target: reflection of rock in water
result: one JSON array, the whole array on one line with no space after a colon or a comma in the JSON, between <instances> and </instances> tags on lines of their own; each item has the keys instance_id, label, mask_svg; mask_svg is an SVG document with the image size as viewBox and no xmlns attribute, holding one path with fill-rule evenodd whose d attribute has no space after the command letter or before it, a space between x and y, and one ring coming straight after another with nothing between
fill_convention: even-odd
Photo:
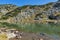
<instances>
[{"instance_id":1,"label":"reflection of rock in water","mask_svg":"<svg viewBox=\"0 0 60 40\"><path fill-rule=\"evenodd\" d=\"M53 34L52 37L53 38L56 40L60 40L60 36L56 35Z\"/></svg>"},{"instance_id":2,"label":"reflection of rock in water","mask_svg":"<svg viewBox=\"0 0 60 40\"><path fill-rule=\"evenodd\" d=\"M49 35L45 33L40 33L40 37L41 37L45 40L60 40L60 37L53 35Z\"/></svg>"}]
</instances>

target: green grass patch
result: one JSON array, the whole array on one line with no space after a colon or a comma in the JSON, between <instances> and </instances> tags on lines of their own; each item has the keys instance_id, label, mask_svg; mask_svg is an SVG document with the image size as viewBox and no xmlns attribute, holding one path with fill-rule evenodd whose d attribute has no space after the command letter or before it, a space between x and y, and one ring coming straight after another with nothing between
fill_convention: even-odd
<instances>
[{"instance_id":1,"label":"green grass patch","mask_svg":"<svg viewBox=\"0 0 60 40\"><path fill-rule=\"evenodd\" d=\"M15 28L21 31L28 32L40 33L41 32L51 34L55 34L60 36L60 25L58 24L40 24L36 23L32 24L14 24L10 23L12 24L8 23L0 23L0 27L6 27L11 28Z\"/></svg>"}]
</instances>

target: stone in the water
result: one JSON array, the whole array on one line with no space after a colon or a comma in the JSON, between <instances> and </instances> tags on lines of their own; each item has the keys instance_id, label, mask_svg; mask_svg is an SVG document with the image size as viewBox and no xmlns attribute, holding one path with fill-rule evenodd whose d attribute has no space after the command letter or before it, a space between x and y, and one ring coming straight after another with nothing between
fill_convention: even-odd
<instances>
[{"instance_id":1,"label":"stone in the water","mask_svg":"<svg viewBox=\"0 0 60 40\"><path fill-rule=\"evenodd\" d=\"M44 33L40 33L40 35L44 36L45 34Z\"/></svg>"}]
</instances>

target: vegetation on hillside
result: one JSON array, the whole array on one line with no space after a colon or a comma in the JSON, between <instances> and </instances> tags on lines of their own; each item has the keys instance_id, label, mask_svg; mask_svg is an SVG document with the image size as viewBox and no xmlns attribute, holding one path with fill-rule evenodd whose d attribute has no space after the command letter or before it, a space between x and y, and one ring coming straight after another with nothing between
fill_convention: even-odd
<instances>
[{"instance_id":1,"label":"vegetation on hillside","mask_svg":"<svg viewBox=\"0 0 60 40\"><path fill-rule=\"evenodd\" d=\"M4 15L3 13L2 18L2 19L8 19L9 17L13 17L17 15L19 12L20 14L22 9L23 10L27 8L28 6L30 10L31 9L36 9L41 10L42 8L42 11L50 9L53 3L47 3L49 4L41 5L27 5L19 7L10 12L8 12ZM5 10L6 9L8 8L10 11L13 7L17 7L15 6L10 4L10 5L1 5L3 7L4 6ZM10 9L10 7L11 7L11 8ZM8 18L6 18L6 17L7 17Z\"/></svg>"}]
</instances>

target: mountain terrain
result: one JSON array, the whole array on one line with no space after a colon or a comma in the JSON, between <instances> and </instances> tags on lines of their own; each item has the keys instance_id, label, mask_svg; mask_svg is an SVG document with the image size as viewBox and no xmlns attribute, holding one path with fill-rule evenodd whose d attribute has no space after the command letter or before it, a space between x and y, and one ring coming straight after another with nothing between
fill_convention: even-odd
<instances>
[{"instance_id":1,"label":"mountain terrain","mask_svg":"<svg viewBox=\"0 0 60 40\"><path fill-rule=\"evenodd\" d=\"M53 3L49 3L44 5L25 5L25 6L21 6L21 7L19 7L15 5L12 5L12 4L5 4L5 5L0 5L0 20L8 21L13 23L23 23L23 22L26 23L26 22L30 22L31 20L34 21L34 20L40 20L43 19L44 17L48 19L49 19L48 16L46 17L47 14L50 14L48 12L46 13L46 11L47 11L52 8ZM45 13L44 12L45 12ZM40 17L41 16L41 17Z\"/></svg>"},{"instance_id":2,"label":"mountain terrain","mask_svg":"<svg viewBox=\"0 0 60 40\"><path fill-rule=\"evenodd\" d=\"M53 22L51 23L56 23L60 22L60 8L59 10L60 6L59 7L60 2L58 1L56 2L52 2L47 4L41 5L27 5L19 7L15 5L10 4L0 5L0 20L2 21L3 19L3 22L14 23L25 23L23 24L28 23L33 23L37 22L42 23L48 23ZM58 21L57 22L57 20L58 20Z\"/></svg>"},{"instance_id":3,"label":"mountain terrain","mask_svg":"<svg viewBox=\"0 0 60 40\"><path fill-rule=\"evenodd\" d=\"M9 29L17 29L13 31L13 34L14 34L14 33L16 30L19 30L19 33L17 35L21 35L19 37L22 36L22 40L26 39L27 40L28 38L32 40L35 40L36 37L36 40L38 39L38 40L43 40L43 39L46 39L46 40L60 40L59 38L60 38L60 0L57 1L56 2L51 2L47 4L44 4L44 5L24 5L24 6L17 6L17 5L12 5L12 4L2 4L2 5L0 5L0 28L3 28L4 29L4 31L2 31L3 33L8 33L9 34L11 31ZM8 28L9 31L6 32L4 28ZM18 40L18 39L15 39L15 37L9 40ZM24 33L22 35L20 34L20 31ZM41 35L40 34L37 34L37 33L41 33ZM54 35L50 37L50 35ZM44 33L46 33L46 35ZM43 39L41 39L42 37ZM31 35L33 35L31 36ZM55 36L53 37L53 36ZM27 38L27 37L29 37ZM26 33L25 32L26 32ZM28 33L27 33L28 32ZM36 34L35 33L36 33ZM14 35L13 35L14 36ZM9 36L8 36L9 37ZM40 39L39 38L40 38Z\"/></svg>"}]
</instances>

